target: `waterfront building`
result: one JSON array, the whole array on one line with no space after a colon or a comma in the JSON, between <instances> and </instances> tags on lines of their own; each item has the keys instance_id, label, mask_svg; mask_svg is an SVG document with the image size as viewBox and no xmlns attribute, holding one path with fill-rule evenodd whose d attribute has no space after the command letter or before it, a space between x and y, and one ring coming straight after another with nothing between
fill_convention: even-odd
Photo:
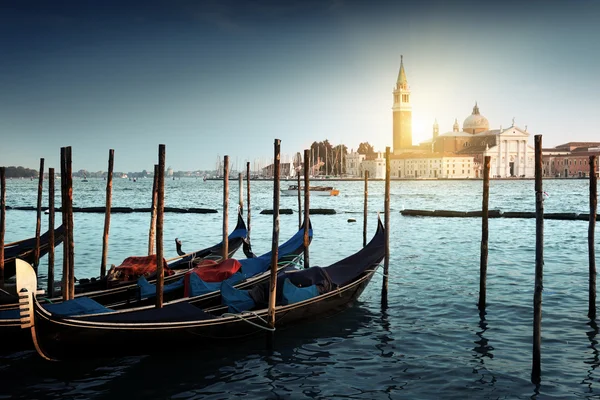
<instances>
[{"instance_id":1,"label":"waterfront building","mask_svg":"<svg viewBox=\"0 0 600 400\"><path fill-rule=\"evenodd\" d=\"M344 161L345 163L345 172L347 176L352 177L359 177L363 176L362 171L364 170L361 166L362 162L365 160L366 156L362 154L356 152L352 149L350 153L346 157Z\"/></svg>"},{"instance_id":2,"label":"waterfront building","mask_svg":"<svg viewBox=\"0 0 600 400\"><path fill-rule=\"evenodd\" d=\"M546 177L581 178L590 176L589 163L589 155L595 155L600 158L600 142L569 142L552 148L543 149L543 175ZM596 175L598 175L598 164L596 170Z\"/></svg>"},{"instance_id":3,"label":"waterfront building","mask_svg":"<svg viewBox=\"0 0 600 400\"><path fill-rule=\"evenodd\" d=\"M357 176L364 177L364 171L368 171L369 175L369 178L376 179L385 179L386 166L385 153L383 152L377 152L377 153L370 155L363 160L359 167L359 175Z\"/></svg>"},{"instance_id":4,"label":"waterfront building","mask_svg":"<svg viewBox=\"0 0 600 400\"><path fill-rule=\"evenodd\" d=\"M390 177L395 178L434 179L466 179L479 177L479 170L480 166L475 161L473 156L458 156L452 153L427 153L425 154L407 154L393 155L390 160Z\"/></svg>"}]
</instances>

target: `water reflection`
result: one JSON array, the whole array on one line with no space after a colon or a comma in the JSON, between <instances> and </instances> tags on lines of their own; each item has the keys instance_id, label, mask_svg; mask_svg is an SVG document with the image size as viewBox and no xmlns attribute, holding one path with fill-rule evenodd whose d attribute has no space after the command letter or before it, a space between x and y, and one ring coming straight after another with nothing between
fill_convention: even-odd
<instances>
[{"instance_id":1,"label":"water reflection","mask_svg":"<svg viewBox=\"0 0 600 400\"><path fill-rule=\"evenodd\" d=\"M592 394L594 393L593 386L595 369L597 368L600 363L600 355L599 351L597 347L598 343L597 337L599 330L599 328L595 320L591 320L586 324L590 326L591 330L585 333L588 337L590 344L589 348L591 348L592 352L591 357L584 360L585 364L589 365L587 372L586 378L581 382L588 387L587 392Z\"/></svg>"},{"instance_id":2,"label":"water reflection","mask_svg":"<svg viewBox=\"0 0 600 400\"><path fill-rule=\"evenodd\" d=\"M345 362L355 355L347 353L353 349L345 342L368 336L378 316L358 305L349 309L338 315L310 323L276 331L272 350L266 350L265 337L258 337L246 341L218 347L211 343L206 343L206 349L182 354L146 357L128 370L126 374L110 382L110 392L120 393L125 397L140 397L144 394L150 394L154 397L201 398L230 398L243 395L253 398L276 398L289 396L293 393L300 393L309 398L328 396L333 385L327 385L323 382L333 377L350 381L360 366ZM144 382L143 388L131 386L131 382ZM158 375L160 379L148 379ZM386 335L385 342L392 340Z\"/></svg>"},{"instance_id":3,"label":"water reflection","mask_svg":"<svg viewBox=\"0 0 600 400\"><path fill-rule=\"evenodd\" d=\"M478 326L480 330L475 333L478 339L474 342L476 346L473 349L473 356L476 364L473 368L473 373L480 375L476 381L478 383L490 386L494 386L496 382L496 377L488 371L485 365L486 359L493 359L494 356L492 352L495 349L489 344L489 340L484 335L488 328L488 324L485 318L486 312L484 311L479 313L479 321Z\"/></svg>"}]
</instances>

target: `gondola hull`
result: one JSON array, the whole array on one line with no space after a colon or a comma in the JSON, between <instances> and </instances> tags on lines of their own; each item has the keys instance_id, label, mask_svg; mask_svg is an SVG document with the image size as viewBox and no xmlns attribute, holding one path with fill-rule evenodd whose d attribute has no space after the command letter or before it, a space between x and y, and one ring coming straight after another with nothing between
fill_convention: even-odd
<instances>
[{"instance_id":1,"label":"gondola hull","mask_svg":"<svg viewBox=\"0 0 600 400\"><path fill-rule=\"evenodd\" d=\"M173 302L163 307L116 311L94 307L94 314L69 316L44 308L35 297L35 275L26 263L19 262L17 269L17 283L20 294L21 323L23 329L29 330L36 350L43 357L50 360L90 357L101 357L148 354L165 352L188 351L192 348L202 349L221 343L230 346L244 338L264 333L267 328L268 309L262 307L264 296L269 290L268 285L255 287L252 291L239 291L222 288L224 303L235 310L256 310L242 313L223 313L223 308L204 309L187 301ZM317 267L278 274L277 286L281 285L283 289L275 310L276 328L285 328L304 321L326 318L352 305L364 290L385 254L385 232L379 220L377 232L369 244L354 254L327 267ZM244 303L249 299L251 304Z\"/></svg>"},{"instance_id":2,"label":"gondola hull","mask_svg":"<svg viewBox=\"0 0 600 400\"><path fill-rule=\"evenodd\" d=\"M5 279L15 276L15 261L17 258L33 264L35 260L35 252L36 240L35 237L16 242L12 245L5 246L4 267L4 273ZM50 251L49 240L49 231L40 236L40 258L46 255ZM61 244L64 238L64 229L62 225L54 230L54 246Z\"/></svg>"},{"instance_id":3,"label":"gondola hull","mask_svg":"<svg viewBox=\"0 0 600 400\"><path fill-rule=\"evenodd\" d=\"M177 349L190 349L199 350L216 345L227 346L253 336L265 334L265 330L254 325L264 326L268 317L266 309L254 314L247 313L239 316L190 321L160 323L130 323L116 322L112 324L79 319L56 319L38 305L35 309L35 326L30 328L37 351L46 358L55 360L76 359L84 357L106 357L163 353L171 353ZM332 316L353 305L371 279L373 272L369 273L346 287L306 301L276 308L276 329L284 329L302 322L318 320Z\"/></svg>"}]
</instances>

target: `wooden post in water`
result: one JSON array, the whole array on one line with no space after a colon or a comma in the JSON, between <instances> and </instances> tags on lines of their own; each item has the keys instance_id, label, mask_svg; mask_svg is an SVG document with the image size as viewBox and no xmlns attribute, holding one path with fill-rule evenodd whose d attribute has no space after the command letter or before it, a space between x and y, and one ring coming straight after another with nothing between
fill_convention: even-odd
<instances>
[{"instance_id":1,"label":"wooden post in water","mask_svg":"<svg viewBox=\"0 0 600 400\"><path fill-rule=\"evenodd\" d=\"M55 203L54 205L55 197L55 172L54 168L49 168L48 201L48 209L49 217L48 230L49 234L48 241L48 287L47 294L49 298L54 297L54 272L55 250L54 251L55 241L54 231L55 227Z\"/></svg>"},{"instance_id":2,"label":"wooden post in water","mask_svg":"<svg viewBox=\"0 0 600 400\"><path fill-rule=\"evenodd\" d=\"M61 147L61 210L63 230L63 267L61 288L62 290L62 297L63 301L69 300L69 275L70 271L69 264L69 259L68 255L69 251L68 240L69 222L67 206L67 182L66 151L66 147Z\"/></svg>"},{"instance_id":3,"label":"wooden post in water","mask_svg":"<svg viewBox=\"0 0 600 400\"><path fill-rule=\"evenodd\" d=\"M247 186L247 239L250 244L251 221L250 200L250 172L251 174L250 167L250 162L247 162L246 168L247 172L246 174Z\"/></svg>"},{"instance_id":4,"label":"wooden post in water","mask_svg":"<svg viewBox=\"0 0 600 400\"><path fill-rule=\"evenodd\" d=\"M228 259L229 252L228 251L228 214L229 192L229 156L225 154L224 159L224 166L223 189L223 230L222 234L223 238L223 251L222 256L224 260Z\"/></svg>"},{"instance_id":5,"label":"wooden post in water","mask_svg":"<svg viewBox=\"0 0 600 400\"><path fill-rule=\"evenodd\" d=\"M166 161L166 146L163 144L159 144L159 154L157 189L157 208L156 231L156 255L157 269L156 292L156 308L162 308L163 304L164 269L163 258L163 234L164 212L164 177Z\"/></svg>"},{"instance_id":6,"label":"wooden post in water","mask_svg":"<svg viewBox=\"0 0 600 400\"><path fill-rule=\"evenodd\" d=\"M277 280L278 258L279 223L280 177L280 140L275 138L274 145L274 160L273 213L272 249L270 276L270 286L268 312L269 320L269 326L273 329L275 326L275 314L276 298ZM267 337L271 339L270 345L272 344L273 332L271 332Z\"/></svg>"},{"instance_id":7,"label":"wooden post in water","mask_svg":"<svg viewBox=\"0 0 600 400\"><path fill-rule=\"evenodd\" d=\"M5 230L5 211L6 207L5 203L6 193L5 167L0 167L0 288L4 287L4 244Z\"/></svg>"},{"instance_id":8,"label":"wooden post in water","mask_svg":"<svg viewBox=\"0 0 600 400\"><path fill-rule=\"evenodd\" d=\"M480 287L478 307L480 313L485 311L486 306L486 286L488 257L488 243L489 233L488 229L489 215L489 178L491 157L485 155L483 169L483 189L482 212L482 236L480 250Z\"/></svg>"},{"instance_id":9,"label":"wooden post in water","mask_svg":"<svg viewBox=\"0 0 600 400\"><path fill-rule=\"evenodd\" d=\"M368 183L369 171L365 169L364 174L364 199L363 232L363 247L365 247L367 243L367 222L368 200Z\"/></svg>"},{"instance_id":10,"label":"wooden post in water","mask_svg":"<svg viewBox=\"0 0 600 400\"><path fill-rule=\"evenodd\" d=\"M309 231L310 223L309 225L310 215L310 189L309 166L310 150L305 149L304 154L304 225L305 223L303 239L304 249L304 269L309 268L310 264L309 257Z\"/></svg>"},{"instance_id":11,"label":"wooden post in water","mask_svg":"<svg viewBox=\"0 0 600 400\"><path fill-rule=\"evenodd\" d=\"M239 212L243 215L244 202L243 201L243 174L239 172Z\"/></svg>"},{"instance_id":12,"label":"wooden post in water","mask_svg":"<svg viewBox=\"0 0 600 400\"><path fill-rule=\"evenodd\" d=\"M597 214L597 178L596 173L597 157L594 155L589 156L590 174L590 209L588 233L589 272L589 306L588 317L593 320L596 318L596 278L597 274L595 260L595 226Z\"/></svg>"},{"instance_id":13,"label":"wooden post in water","mask_svg":"<svg viewBox=\"0 0 600 400\"><path fill-rule=\"evenodd\" d=\"M389 245L390 223L390 147L386 147L386 164L385 187L384 208L385 246L384 267L384 271L382 287L382 308L387 308L388 281L389 271Z\"/></svg>"},{"instance_id":14,"label":"wooden post in water","mask_svg":"<svg viewBox=\"0 0 600 400\"><path fill-rule=\"evenodd\" d=\"M542 158L542 135L535 135L535 182L536 204L536 249L535 272L534 306L533 349L532 378L532 383L539 384L541 380L541 330L542 308L543 272L543 262L544 208L543 203L544 199L544 195L542 183L543 159Z\"/></svg>"},{"instance_id":15,"label":"wooden post in water","mask_svg":"<svg viewBox=\"0 0 600 400\"><path fill-rule=\"evenodd\" d=\"M149 232L148 251L148 255L155 254L155 234L157 214L158 178L159 172L159 165L155 163L154 168L154 172L152 192L151 217Z\"/></svg>"},{"instance_id":16,"label":"wooden post in water","mask_svg":"<svg viewBox=\"0 0 600 400\"><path fill-rule=\"evenodd\" d=\"M302 207L301 186L301 180L299 167L298 166L297 173L297 187L298 207L298 229L300 229L302 225Z\"/></svg>"},{"instance_id":17,"label":"wooden post in water","mask_svg":"<svg viewBox=\"0 0 600 400\"><path fill-rule=\"evenodd\" d=\"M108 244L110 224L111 205L112 199L112 185L114 158L114 149L110 149L109 152L108 171L106 191L105 221L104 222L103 246L102 249L101 272L101 277L104 277L106 274L106 270L108 250Z\"/></svg>"},{"instance_id":18,"label":"wooden post in water","mask_svg":"<svg viewBox=\"0 0 600 400\"><path fill-rule=\"evenodd\" d=\"M72 167L72 149L70 145L66 149L66 158L67 180L67 196L68 218L69 222L68 239L69 276L69 299L74 299L74 286L75 282L74 265L74 225L73 202L73 190Z\"/></svg>"},{"instance_id":19,"label":"wooden post in water","mask_svg":"<svg viewBox=\"0 0 600 400\"><path fill-rule=\"evenodd\" d=\"M39 265L40 251L40 242L41 220L41 214L42 200L43 192L42 194L43 187L44 165L44 158L40 158L40 165L38 181L38 190L36 220L35 242L34 259L33 265L36 271L37 271Z\"/></svg>"}]
</instances>

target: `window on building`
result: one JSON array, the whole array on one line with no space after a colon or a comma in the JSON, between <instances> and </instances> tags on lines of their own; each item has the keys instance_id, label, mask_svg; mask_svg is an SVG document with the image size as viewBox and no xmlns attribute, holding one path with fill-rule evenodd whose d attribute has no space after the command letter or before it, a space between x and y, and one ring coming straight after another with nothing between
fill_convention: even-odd
<instances>
[{"instance_id":1,"label":"window on building","mask_svg":"<svg viewBox=\"0 0 600 400\"><path fill-rule=\"evenodd\" d=\"M447 175L449 175L449 170L447 170Z\"/></svg>"},{"instance_id":2,"label":"window on building","mask_svg":"<svg viewBox=\"0 0 600 400\"><path fill-rule=\"evenodd\" d=\"M467 173L470 174L470 170L468 170Z\"/></svg>"},{"instance_id":3,"label":"window on building","mask_svg":"<svg viewBox=\"0 0 600 400\"><path fill-rule=\"evenodd\" d=\"M453 170L452 172L453 176L455 174L455 170Z\"/></svg>"},{"instance_id":4,"label":"window on building","mask_svg":"<svg viewBox=\"0 0 600 400\"><path fill-rule=\"evenodd\" d=\"M462 170L462 174L464 175L464 170Z\"/></svg>"}]
</instances>

